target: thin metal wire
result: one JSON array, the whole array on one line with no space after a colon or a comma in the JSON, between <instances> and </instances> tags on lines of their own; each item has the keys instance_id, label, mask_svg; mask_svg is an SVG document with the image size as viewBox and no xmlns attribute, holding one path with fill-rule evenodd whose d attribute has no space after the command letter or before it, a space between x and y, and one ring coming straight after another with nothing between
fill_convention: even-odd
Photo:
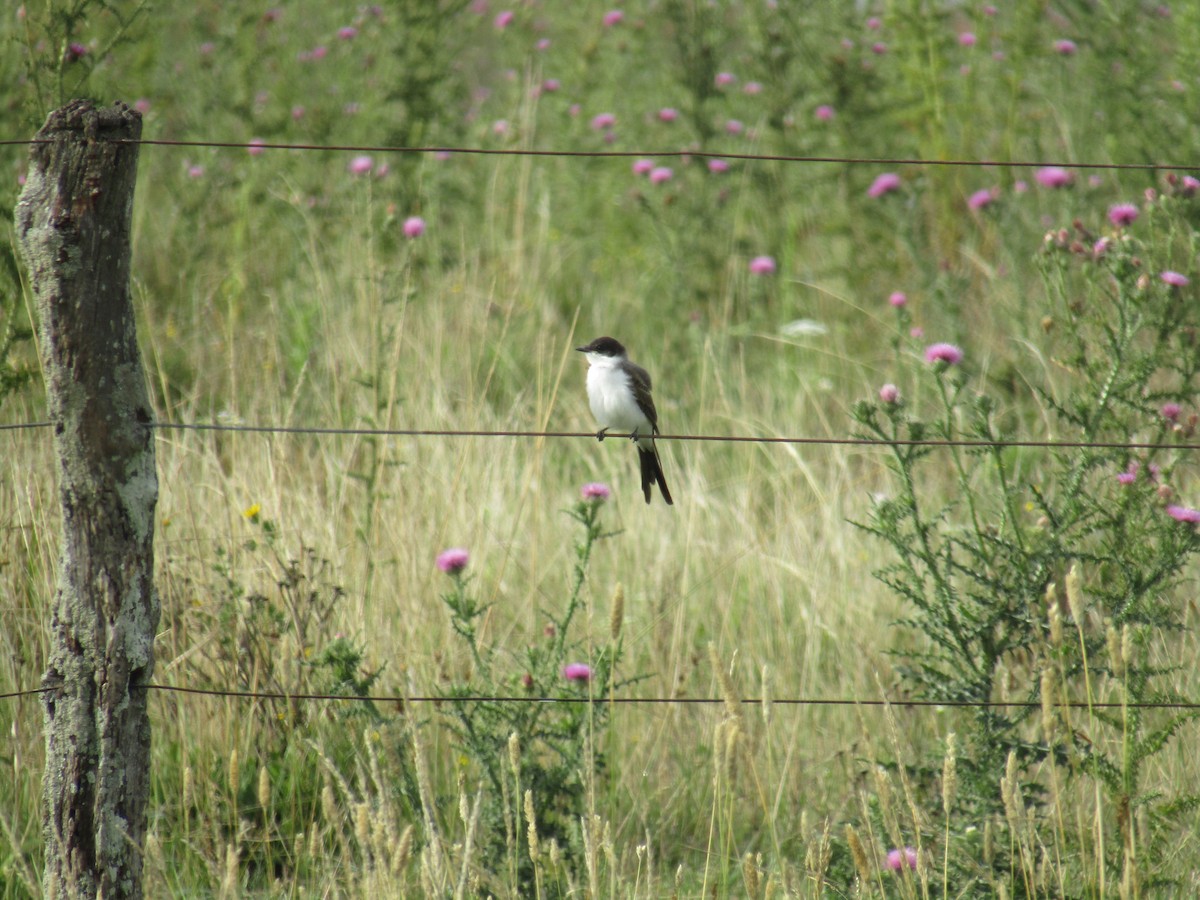
<instances>
[{"instance_id":1,"label":"thin metal wire","mask_svg":"<svg viewBox=\"0 0 1200 900\"><path fill-rule=\"evenodd\" d=\"M53 688L43 687L26 689L0 693L0 700L4 700L41 694L55 689Z\"/></svg>"},{"instance_id":2,"label":"thin metal wire","mask_svg":"<svg viewBox=\"0 0 1200 900\"><path fill-rule=\"evenodd\" d=\"M626 697L587 696L567 697L486 695L453 697L441 696L382 696L240 691L184 687L151 683L146 688L163 691L243 699L253 699L370 702L383 704L492 702L509 703L612 703L622 705L718 705L727 702L721 697ZM837 698L771 698L768 705L815 706L870 706L1004 708L1040 708L1042 701L958 701ZM1055 704L1055 707L1117 709L1200 709L1200 703L1185 701L1170 701L1143 703L1069 701ZM737 702L743 705L762 705L762 698L740 698Z\"/></svg>"},{"instance_id":3,"label":"thin metal wire","mask_svg":"<svg viewBox=\"0 0 1200 900\"><path fill-rule=\"evenodd\" d=\"M890 166L1034 168L1053 167L1080 169L1145 171L1198 169L1200 165L1169 163L1116 163L1016 160L929 159L909 157L872 157L760 154L691 150L543 150L520 148L485 148L479 147L324 144L232 141L144 139L116 139L111 142L168 147L374 153L438 153L474 155L575 158L689 157L760 161ZM43 144L53 140L32 138L1 140L0 145Z\"/></svg>"},{"instance_id":4,"label":"thin metal wire","mask_svg":"<svg viewBox=\"0 0 1200 900\"><path fill-rule=\"evenodd\" d=\"M624 705L719 705L725 702L724 698L700 697L565 697L484 695L462 696L345 695L322 693L298 693L263 691L244 691L148 683L144 688L162 692L250 700L311 701L328 702L366 702L397 705L412 703L443 703L492 702L507 703L574 704L591 702ZM787 706L831 706L943 708L1040 708L1041 701L998 701L830 698L772 698L768 704ZM1187 701L1140 702L1136 703L1069 701L1054 704L1056 708L1068 707L1074 709L1151 709L1200 710L1200 703ZM58 687L41 687L0 694L0 700L57 691ZM762 705L762 698L742 698L737 701L743 705Z\"/></svg>"},{"instance_id":5,"label":"thin metal wire","mask_svg":"<svg viewBox=\"0 0 1200 900\"><path fill-rule=\"evenodd\" d=\"M1156 450L1177 449L1200 450L1200 443L1179 443L1025 440L941 439L901 439L718 435L660 434L655 439L688 442L775 443L781 444L853 446L916 446L982 448L1002 447L1078 449L1082 448ZM151 426L162 429L199 430L268 433L409 437L504 437L529 438L596 438L595 432L503 430L341 428L296 426L246 425L159 422ZM606 437L618 440L626 439L631 436L609 432Z\"/></svg>"},{"instance_id":6,"label":"thin metal wire","mask_svg":"<svg viewBox=\"0 0 1200 900\"><path fill-rule=\"evenodd\" d=\"M34 429L49 427L52 423L48 421L34 421L30 422L10 423L0 424L0 431Z\"/></svg>"},{"instance_id":7,"label":"thin metal wire","mask_svg":"<svg viewBox=\"0 0 1200 900\"><path fill-rule=\"evenodd\" d=\"M1017 439L903 439L726 435L658 434L655 439L669 441L845 446L911 446L976 448L1104 449L1127 450L1200 450L1200 443L1185 442L1175 443L1096 441L1068 441ZM464 429L423 429L343 428L334 427L155 422L149 426L161 430L186 430L243 433L306 435L408 437L437 437L460 438L478 437L595 439L595 432ZM52 423L47 421L1 424L0 430L48 428ZM606 436L616 440L628 439L629 435L610 433Z\"/></svg>"}]
</instances>

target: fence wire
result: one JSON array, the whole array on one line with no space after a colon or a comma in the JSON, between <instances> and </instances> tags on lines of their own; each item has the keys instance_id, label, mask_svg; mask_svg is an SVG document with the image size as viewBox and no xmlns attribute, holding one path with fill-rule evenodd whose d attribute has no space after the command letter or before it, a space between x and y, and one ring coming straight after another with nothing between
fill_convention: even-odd
<instances>
[{"instance_id":1,"label":"fence wire","mask_svg":"<svg viewBox=\"0 0 1200 900\"><path fill-rule=\"evenodd\" d=\"M1188 442L1165 443L1159 442L1071 441L1023 439L949 439L929 438L917 439L895 438L774 436L691 434L656 434L655 439L665 441L843 446L915 446L977 449L1002 448L1081 449L1145 450L1150 451L1181 450L1200 450L1200 443ZM596 432L468 429L399 429L356 427L260 425L209 423L154 422L149 427L160 430L186 430L202 432L332 436L424 437L470 438L596 439ZM53 425L49 420L0 424L0 431L43 429ZM608 432L605 437L617 440L629 439L632 435Z\"/></svg>"},{"instance_id":2,"label":"fence wire","mask_svg":"<svg viewBox=\"0 0 1200 900\"><path fill-rule=\"evenodd\" d=\"M307 152L441 154L565 158L594 158L687 157L770 162L887 166L944 167L1044 168L1053 167L1068 169L1145 171L1177 170L1186 171L1200 169L1200 164L1151 162L1137 163L1072 162L1048 160L936 159L914 157L861 157L853 156L762 154L682 149L656 150L576 150L447 146L406 146L382 144L325 144L255 141L180 140L142 138L138 139L114 139L112 143L168 147L255 150L282 150ZM0 139L0 146L48 144L57 139Z\"/></svg>"},{"instance_id":3,"label":"fence wire","mask_svg":"<svg viewBox=\"0 0 1200 900\"><path fill-rule=\"evenodd\" d=\"M148 683L140 687L159 692L235 699L296 702L369 703L402 707L408 704L497 703L651 705L709 706L726 704L727 700L721 697L610 697L603 696L489 695L442 696L438 695L353 695L299 692L251 691ZM1021 709L1041 708L1041 700L1018 700L998 701L873 698L734 698L737 704L745 706L825 706L844 707L969 708ZM1054 708L1088 709L1173 710L1199 710L1200 703L1186 700L1139 702L1077 700L1053 703ZM47 686L0 693L0 700L19 698L62 690L62 686Z\"/></svg>"}]
</instances>

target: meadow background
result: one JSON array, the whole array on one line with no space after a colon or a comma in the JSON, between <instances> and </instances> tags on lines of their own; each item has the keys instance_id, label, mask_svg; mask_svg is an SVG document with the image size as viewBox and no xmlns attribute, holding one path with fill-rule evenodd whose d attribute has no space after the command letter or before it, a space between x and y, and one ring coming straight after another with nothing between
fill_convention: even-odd
<instances>
[{"instance_id":1,"label":"meadow background","mask_svg":"<svg viewBox=\"0 0 1200 900\"><path fill-rule=\"evenodd\" d=\"M1044 450L910 454L881 447L663 441L675 507L642 503L633 451L621 441L217 433L160 430L157 682L189 687L447 697L442 704L277 703L154 692L148 896L1046 896L1193 896L1199 863L1197 731L1190 712L1068 709L1055 702L1198 699L1193 521L1200 498L1194 451ZM595 3L77 3L23 4L2 16L0 138L29 138L58 103L80 94L139 107L147 138L201 141L661 152L612 158L144 146L136 198L133 289L151 391L160 422L324 427L592 431L577 346L612 333L652 372L664 432L772 437L923 436L1187 442L1196 423L1196 162L1200 8L1184 3ZM57 564L58 506L49 431L0 431L0 692L36 686L42 673ZM0 780L0 897L39 895L41 707L29 697L0 702L8 774ZM0 357L0 425L44 419L31 301L5 225ZM1034 168L713 160L696 153L1042 162ZM778 698L876 699L1029 700L1034 709L781 705ZM27 149L0 146L0 206L15 205ZM487 692L597 699L561 708L452 700ZM762 698L756 705L609 705L617 697ZM447 547L468 550L466 569L446 574L434 562ZM1178 165L1162 170L1082 169L1071 162ZM566 663L592 666L590 682L564 678ZM589 482L610 487L607 500L581 498Z\"/></svg>"}]
</instances>

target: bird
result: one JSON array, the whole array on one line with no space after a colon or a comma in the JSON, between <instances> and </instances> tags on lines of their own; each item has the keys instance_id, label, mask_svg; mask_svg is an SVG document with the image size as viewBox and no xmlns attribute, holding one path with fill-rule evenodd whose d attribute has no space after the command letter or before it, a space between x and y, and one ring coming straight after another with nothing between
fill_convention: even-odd
<instances>
[{"instance_id":1,"label":"bird","mask_svg":"<svg viewBox=\"0 0 1200 900\"><path fill-rule=\"evenodd\" d=\"M600 428L596 436L602 442L609 428L628 433L638 448L642 488L647 505L651 502L653 485L657 485L666 504L673 505L653 436L659 433L657 413L651 394L651 378L646 370L630 361L624 346L615 338L604 336L575 349L586 355L589 365L586 383L590 408Z\"/></svg>"}]
</instances>

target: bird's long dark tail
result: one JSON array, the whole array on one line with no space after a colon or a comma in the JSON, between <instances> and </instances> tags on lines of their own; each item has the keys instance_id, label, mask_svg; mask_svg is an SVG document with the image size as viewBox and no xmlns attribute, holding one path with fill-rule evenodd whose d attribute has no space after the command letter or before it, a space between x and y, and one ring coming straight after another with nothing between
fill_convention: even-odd
<instances>
[{"instance_id":1,"label":"bird's long dark tail","mask_svg":"<svg viewBox=\"0 0 1200 900\"><path fill-rule=\"evenodd\" d=\"M656 482L667 505L673 505L673 501L665 480L659 457L655 448L644 449L639 445L638 450L639 454L642 488L647 505L651 502L651 488Z\"/></svg>"}]
</instances>

